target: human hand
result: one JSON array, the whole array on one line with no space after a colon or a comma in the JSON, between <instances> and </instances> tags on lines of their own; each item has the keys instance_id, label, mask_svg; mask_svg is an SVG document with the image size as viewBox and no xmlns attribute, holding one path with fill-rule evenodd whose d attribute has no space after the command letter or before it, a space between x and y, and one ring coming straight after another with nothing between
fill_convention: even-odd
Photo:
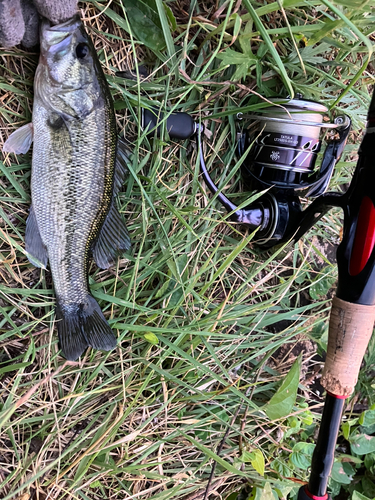
<instances>
[{"instance_id":1,"label":"human hand","mask_svg":"<svg viewBox=\"0 0 375 500\"><path fill-rule=\"evenodd\" d=\"M52 24L59 24L73 17L77 11L77 0L0 0L0 46L9 48L21 43L26 47L31 47L37 44L39 40L39 20L40 16L44 17L50 20Z\"/></svg>"}]
</instances>

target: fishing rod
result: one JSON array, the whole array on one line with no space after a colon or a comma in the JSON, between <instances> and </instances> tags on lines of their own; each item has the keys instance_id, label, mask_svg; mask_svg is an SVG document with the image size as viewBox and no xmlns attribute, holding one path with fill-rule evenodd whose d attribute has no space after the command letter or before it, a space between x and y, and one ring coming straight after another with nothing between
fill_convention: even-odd
<instances>
[{"instance_id":1,"label":"fishing rod","mask_svg":"<svg viewBox=\"0 0 375 500\"><path fill-rule=\"evenodd\" d=\"M298 500L321 500L331 498L327 492L327 485L334 459L334 453L345 401L354 391L364 354L373 331L375 315L375 193L374 189L375 183L374 145L375 133L375 92L369 108L367 126L359 151L359 159L348 191L337 199L336 206L340 206L344 213L343 238L337 250L338 280L336 295L333 300L330 316L327 354L322 376L321 384L327 392L316 446L313 454L310 477L308 485L300 489Z\"/></svg>"},{"instance_id":2,"label":"fishing rod","mask_svg":"<svg viewBox=\"0 0 375 500\"><path fill-rule=\"evenodd\" d=\"M257 231L256 242L258 246L267 249L275 245L297 240L333 207L340 207L344 213L343 238L337 250L338 284L330 314L327 354L321 381L326 395L317 442L313 455L309 483L299 489L298 500L327 500L332 499L327 491L345 401L354 391L362 361L373 330L375 315L375 168L373 157L375 134L375 92L369 108L367 126L359 151L359 159L347 193L326 192L335 166L343 151L351 126L348 116L338 116L331 124L323 121L328 109L322 104L304 99L299 95L294 99L272 99L269 106L256 115L238 114L238 154L244 158L241 168L245 184L255 191L269 190L246 208L240 209L219 190L206 169L202 144L203 126L186 113L176 113L166 116L158 110L146 109L142 110L142 127L160 137L163 125L171 138L179 139L196 138L201 170L205 182L217 199L230 213L230 219ZM321 132L323 128L335 131L335 136L327 145L319 169L314 168L321 146ZM300 196L315 199L306 209L302 210ZM246 120L250 120L252 132L248 132Z\"/></svg>"}]
</instances>

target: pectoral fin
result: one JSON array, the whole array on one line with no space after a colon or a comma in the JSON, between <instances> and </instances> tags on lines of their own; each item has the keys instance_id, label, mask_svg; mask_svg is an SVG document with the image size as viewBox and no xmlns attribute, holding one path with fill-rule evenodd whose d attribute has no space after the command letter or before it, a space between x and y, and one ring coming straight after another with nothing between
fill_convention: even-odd
<instances>
[{"instance_id":1,"label":"pectoral fin","mask_svg":"<svg viewBox=\"0 0 375 500\"><path fill-rule=\"evenodd\" d=\"M31 144L33 140L33 123L28 123L13 132L8 138L5 142L3 146L3 152L10 153L21 154L25 154L30 148Z\"/></svg>"},{"instance_id":2,"label":"pectoral fin","mask_svg":"<svg viewBox=\"0 0 375 500\"><path fill-rule=\"evenodd\" d=\"M46 246L43 243L40 234L35 215L32 205L30 208L29 215L26 222L26 226L25 243L28 260L36 267L46 269L48 261L48 255Z\"/></svg>"}]
</instances>

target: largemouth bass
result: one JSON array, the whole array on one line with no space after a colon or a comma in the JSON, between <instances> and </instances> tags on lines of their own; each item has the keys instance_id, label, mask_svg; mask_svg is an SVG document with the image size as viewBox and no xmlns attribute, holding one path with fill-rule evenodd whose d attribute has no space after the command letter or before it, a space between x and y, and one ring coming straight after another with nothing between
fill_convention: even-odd
<instances>
[{"instance_id":1,"label":"largemouth bass","mask_svg":"<svg viewBox=\"0 0 375 500\"><path fill-rule=\"evenodd\" d=\"M14 132L3 145L4 152L25 153L33 142L31 189L32 205L26 225L26 250L30 263L45 268L49 260L57 300L56 317L60 346L67 360L76 360L88 346L107 351L116 347L116 339L98 304L89 292L87 270L90 252L99 267L107 268L114 263L118 255L130 248L130 241L125 225L114 203L114 197L118 192L125 176L127 159L124 145L117 138L112 97L93 45L79 18L75 17L65 23L51 27L49 21L43 21L41 27L41 54L35 77L32 124L28 124Z\"/></svg>"}]
</instances>

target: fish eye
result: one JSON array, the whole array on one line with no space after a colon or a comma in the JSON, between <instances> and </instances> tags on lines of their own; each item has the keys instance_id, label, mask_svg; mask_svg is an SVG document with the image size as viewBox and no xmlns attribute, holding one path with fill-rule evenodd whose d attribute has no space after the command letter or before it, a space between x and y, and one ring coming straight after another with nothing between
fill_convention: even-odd
<instances>
[{"instance_id":1,"label":"fish eye","mask_svg":"<svg viewBox=\"0 0 375 500\"><path fill-rule=\"evenodd\" d=\"M88 55L89 51L87 44L83 43L79 43L76 48L76 54L77 58L82 59L83 59Z\"/></svg>"}]
</instances>

